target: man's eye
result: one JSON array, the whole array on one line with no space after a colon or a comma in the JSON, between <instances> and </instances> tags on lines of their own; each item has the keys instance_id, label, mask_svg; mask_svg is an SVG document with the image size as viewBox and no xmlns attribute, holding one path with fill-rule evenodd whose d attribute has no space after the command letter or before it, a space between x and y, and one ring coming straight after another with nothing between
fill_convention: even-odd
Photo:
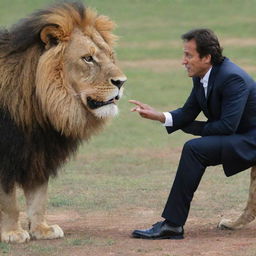
<instances>
[{"instance_id":1,"label":"man's eye","mask_svg":"<svg viewBox=\"0 0 256 256\"><path fill-rule=\"evenodd\" d=\"M94 60L92 56L85 56L81 58L83 59L81 60L83 60L88 63L92 63Z\"/></svg>"}]
</instances>

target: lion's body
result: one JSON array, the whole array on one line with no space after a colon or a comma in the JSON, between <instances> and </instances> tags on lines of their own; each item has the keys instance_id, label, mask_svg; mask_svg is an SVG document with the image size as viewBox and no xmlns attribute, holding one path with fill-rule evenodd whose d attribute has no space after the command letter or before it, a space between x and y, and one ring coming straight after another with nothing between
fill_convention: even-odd
<instances>
[{"instance_id":1,"label":"lion's body","mask_svg":"<svg viewBox=\"0 0 256 256\"><path fill-rule=\"evenodd\" d=\"M222 219L219 224L218 227L221 229L238 229L242 228L254 220L256 216L256 166L255 166L251 168L251 175L249 191L249 196L247 201L247 205L242 213L236 220L232 221L229 219Z\"/></svg>"},{"instance_id":2,"label":"lion's body","mask_svg":"<svg viewBox=\"0 0 256 256\"><path fill-rule=\"evenodd\" d=\"M56 175L58 169L76 151L79 144L101 130L106 121L117 113L117 107L115 103L122 95L122 84L126 79L120 69L115 65L112 48L115 37L111 33L114 24L105 16L99 16L94 12L86 8L79 2L58 4L48 9L40 11L21 21L10 29L0 31L0 164L0 202L2 214L1 237L4 242L23 242L29 240L30 236L37 238L49 239L63 236L63 231L56 225L48 226L44 220L47 189L49 177ZM16 184L23 188L27 202L27 212L30 224L30 234L21 228L19 221L19 213L16 203L15 190Z\"/></svg>"},{"instance_id":3,"label":"lion's body","mask_svg":"<svg viewBox=\"0 0 256 256\"><path fill-rule=\"evenodd\" d=\"M2 186L6 192L11 191L16 183L22 186L28 188L47 181L50 175L56 175L58 169L67 159L70 154L75 152L79 143L78 139L69 138L54 130L55 129L47 128L43 129L38 126L34 128L32 132L27 132L20 129L11 117L7 110L1 109L0 112L0 135L1 139L0 148L0 163L1 161L0 170L0 175Z\"/></svg>"}]
</instances>

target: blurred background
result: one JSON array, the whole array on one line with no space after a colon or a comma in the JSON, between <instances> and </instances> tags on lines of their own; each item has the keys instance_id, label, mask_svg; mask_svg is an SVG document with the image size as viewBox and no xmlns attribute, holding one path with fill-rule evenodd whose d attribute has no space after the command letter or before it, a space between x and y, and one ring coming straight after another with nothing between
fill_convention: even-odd
<instances>
[{"instance_id":1,"label":"blurred background","mask_svg":"<svg viewBox=\"0 0 256 256\"><path fill-rule=\"evenodd\" d=\"M70 211L75 209L82 217L87 214L91 216L102 213L137 218L138 224L147 223L151 225L151 219L159 219L175 173L183 143L193 137L179 131L169 136L160 123L142 119L135 113L129 112L132 105L128 103L128 99L136 99L149 104L161 111L169 111L182 105L191 91L192 83L181 63L183 48L180 36L184 33L193 28L203 27L212 29L218 37L226 56L256 78L256 35L255 31L256 19L256 0L192 0L86 0L86 5L96 9L98 13L106 15L116 22L117 26L115 33L120 37L116 49L118 62L129 79L125 85L125 93L119 104L120 113L100 135L93 137L89 143L85 143L80 149L76 157L69 162L61 171L57 179L51 180L49 200L49 212L58 214L63 211ZM249 176L248 171L227 179L220 166L210 168L204 176L194 200L191 211L192 218L205 218L205 223L215 223L222 214L237 216L244 207L248 192ZM37 9L43 8L54 1L44 0L0 0L0 23L2 27L8 27L19 20ZM141 212L147 213L148 219L139 218ZM33 256L40 253L35 249ZM25 203L21 194L20 202ZM23 248L26 253L30 256L30 252ZM10 251L9 247L5 250Z\"/></svg>"}]
</instances>

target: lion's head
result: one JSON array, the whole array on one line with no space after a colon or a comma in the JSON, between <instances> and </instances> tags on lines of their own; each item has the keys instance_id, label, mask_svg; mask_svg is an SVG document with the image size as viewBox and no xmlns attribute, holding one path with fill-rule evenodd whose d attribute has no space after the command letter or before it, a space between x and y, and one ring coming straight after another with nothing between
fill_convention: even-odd
<instances>
[{"instance_id":1,"label":"lion's head","mask_svg":"<svg viewBox=\"0 0 256 256\"><path fill-rule=\"evenodd\" d=\"M126 80L125 75L116 65L113 47L116 38L112 33L115 24L105 16L100 16L94 11L85 7L79 2L58 4L46 10L39 11L15 25L6 36L12 43L1 47L1 38L0 40L0 54L8 58L19 58L16 72L20 77L15 81L10 78L8 87L5 80L0 81L1 85L0 92L6 90L8 96L0 96L0 101L6 105L16 121L25 127L33 127L32 120L37 122L43 127L49 124L57 130L68 136L83 138L87 138L110 117L116 115L118 111L116 103L121 97L123 93L123 84ZM3 61L0 65L5 67L0 69L6 73L10 72L11 65ZM19 89L12 91L17 84Z\"/></svg>"}]
</instances>

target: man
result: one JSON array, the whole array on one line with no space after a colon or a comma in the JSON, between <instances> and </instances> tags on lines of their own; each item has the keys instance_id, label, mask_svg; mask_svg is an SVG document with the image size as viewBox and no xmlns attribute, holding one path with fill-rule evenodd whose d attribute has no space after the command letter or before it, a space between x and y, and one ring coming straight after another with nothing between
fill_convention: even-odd
<instances>
[{"instance_id":1,"label":"man","mask_svg":"<svg viewBox=\"0 0 256 256\"><path fill-rule=\"evenodd\" d=\"M165 124L168 134L180 129L188 133L201 136L187 141L183 148L175 179L162 216L166 220L156 223L152 228L145 230L135 230L131 235L136 238L155 239L182 239L184 234L183 228L188 216L191 201L207 166L222 164L226 176L231 176L256 164L256 83L248 74L228 59L222 56L222 50L214 33L208 29L196 29L186 33L182 37L184 44L184 55L182 63L185 67L189 76L193 81L193 89L184 106L174 111L162 113L147 105L135 100L128 101L137 105L131 111L138 112L141 117L159 121ZM208 120L204 122L195 120L202 110Z\"/></svg>"}]
</instances>

